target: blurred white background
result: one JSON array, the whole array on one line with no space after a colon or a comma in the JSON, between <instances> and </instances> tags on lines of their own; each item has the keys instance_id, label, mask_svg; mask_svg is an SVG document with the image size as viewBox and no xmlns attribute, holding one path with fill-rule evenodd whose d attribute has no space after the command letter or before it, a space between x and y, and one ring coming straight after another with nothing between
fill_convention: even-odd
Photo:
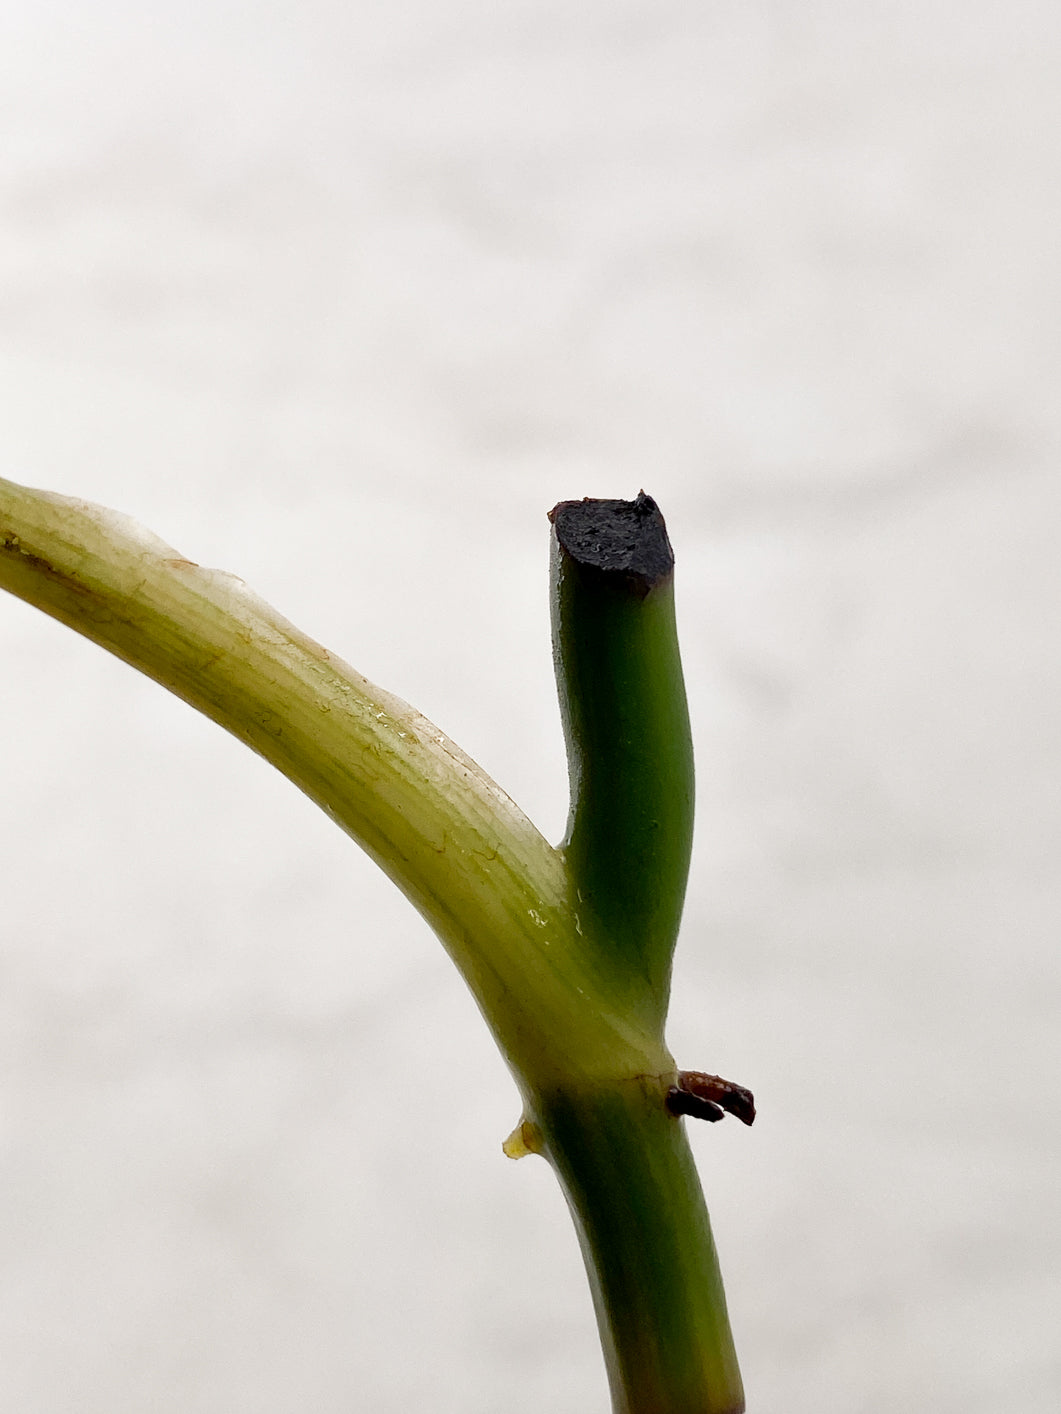
<instances>
[{"instance_id":1,"label":"blurred white background","mask_svg":"<svg viewBox=\"0 0 1061 1414\"><path fill-rule=\"evenodd\" d=\"M1061 11L1054 0L864 3L722 0L387 0L387 4L2 0L0 22L0 458L4 475L129 511L194 560L234 570L301 627L428 714L487 768L554 840L563 832L567 786L549 650L546 511L559 498L652 492L669 518L699 772L698 833L669 1033L680 1064L728 1073L757 1091L760 1122L695 1131L753 1414L1053 1414L1061 1400L1059 1179L1061 557L1059 268ZM18 1414L497 1414L605 1414L607 1394L581 1262L558 1189L543 1163L508 1164L499 1145L519 1113L514 1088L453 968L419 918L350 843L279 776L175 700L20 603L0 601L0 1397Z\"/></svg>"}]
</instances>

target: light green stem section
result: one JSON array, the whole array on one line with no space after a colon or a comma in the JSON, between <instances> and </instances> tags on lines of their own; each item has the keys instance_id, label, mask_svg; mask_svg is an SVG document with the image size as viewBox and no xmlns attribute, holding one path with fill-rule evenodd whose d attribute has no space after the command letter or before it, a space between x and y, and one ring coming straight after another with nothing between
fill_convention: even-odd
<instances>
[{"instance_id":1,"label":"light green stem section","mask_svg":"<svg viewBox=\"0 0 1061 1414\"><path fill-rule=\"evenodd\" d=\"M656 504L642 493L634 502L589 501L561 503L553 512L553 640L562 716L568 747L572 802L563 854L580 908L588 944L609 961L628 1012L662 1031L691 852L693 820L693 753L674 614L673 554ZM708 1216L683 1127L665 1109L666 1079L649 1075L586 1087L571 1083L535 1094L533 1107L543 1147L555 1166L579 1232L617 1414L739 1414L745 1403Z\"/></svg>"},{"instance_id":2,"label":"light green stem section","mask_svg":"<svg viewBox=\"0 0 1061 1414\"><path fill-rule=\"evenodd\" d=\"M500 788L444 734L410 706L378 688L290 624L230 574L198 567L129 518L87 503L0 482L0 585L88 637L191 703L276 766L365 848L431 923L464 975L521 1085L532 1076L666 1069L669 1059L658 1038L630 1023L601 989L598 963L571 946L576 934L562 859Z\"/></svg>"}]
</instances>

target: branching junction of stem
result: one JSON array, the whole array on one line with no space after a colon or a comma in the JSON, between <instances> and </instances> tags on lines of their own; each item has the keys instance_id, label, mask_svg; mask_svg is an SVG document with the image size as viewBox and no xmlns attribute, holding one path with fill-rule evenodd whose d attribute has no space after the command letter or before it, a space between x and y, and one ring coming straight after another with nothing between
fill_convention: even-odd
<instances>
[{"instance_id":1,"label":"branching junction of stem","mask_svg":"<svg viewBox=\"0 0 1061 1414\"><path fill-rule=\"evenodd\" d=\"M693 790L690 732L674 621L673 558L662 517L653 500L564 502L553 510L553 640L573 789L568 835L555 850L490 778L429 722L297 630L233 577L192 563L128 519L99 507L0 481L0 585L153 677L272 762L366 849L430 922L467 981L521 1090L525 1113L505 1152L544 1154L564 1186L586 1261L616 1414L739 1414L744 1401L706 1209L679 1114L754 1116L748 1093L716 1077L677 1071L662 1034L691 845Z\"/></svg>"}]
</instances>

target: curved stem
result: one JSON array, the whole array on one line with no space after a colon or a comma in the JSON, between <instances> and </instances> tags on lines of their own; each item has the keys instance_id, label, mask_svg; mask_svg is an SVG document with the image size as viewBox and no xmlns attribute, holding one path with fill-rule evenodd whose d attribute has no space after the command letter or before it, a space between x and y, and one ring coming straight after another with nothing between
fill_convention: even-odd
<instances>
[{"instance_id":1,"label":"curved stem","mask_svg":"<svg viewBox=\"0 0 1061 1414\"><path fill-rule=\"evenodd\" d=\"M463 973L522 1088L549 1075L632 1073L667 1065L659 1038L623 1012L620 999L608 993L598 963L580 947L562 859L500 788L446 736L410 706L378 688L290 624L231 575L195 565L130 519L102 508L0 480L0 585L75 629L176 693L273 763L367 850L431 923Z\"/></svg>"}]
</instances>

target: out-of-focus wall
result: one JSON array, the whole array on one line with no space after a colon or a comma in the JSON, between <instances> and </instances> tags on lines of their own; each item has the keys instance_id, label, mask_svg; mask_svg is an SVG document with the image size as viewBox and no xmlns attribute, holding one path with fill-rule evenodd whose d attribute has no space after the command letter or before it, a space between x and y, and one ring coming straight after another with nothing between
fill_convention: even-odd
<instances>
[{"instance_id":1,"label":"out-of-focus wall","mask_svg":"<svg viewBox=\"0 0 1061 1414\"><path fill-rule=\"evenodd\" d=\"M653 493L669 518L699 769L698 832L670 1037L680 1063L730 1074L757 1090L760 1121L695 1133L753 1412L1053 1414L1061 1397L1058 1070L1061 625L1059 265L1061 9L1046 3L793 4L424 0L296 5L5 1L0 7L0 462L5 475L128 510L195 560L235 570L298 624L429 714L488 768L554 839L563 831L566 786L548 643L546 510L561 497ZM587 1291L561 1198L544 1164L507 1165L498 1145L518 1115L517 1095L453 969L411 908L289 785L183 706L19 603L0 603L0 1400L18 1414L408 1414L602 1414L608 1404Z\"/></svg>"}]
</instances>

